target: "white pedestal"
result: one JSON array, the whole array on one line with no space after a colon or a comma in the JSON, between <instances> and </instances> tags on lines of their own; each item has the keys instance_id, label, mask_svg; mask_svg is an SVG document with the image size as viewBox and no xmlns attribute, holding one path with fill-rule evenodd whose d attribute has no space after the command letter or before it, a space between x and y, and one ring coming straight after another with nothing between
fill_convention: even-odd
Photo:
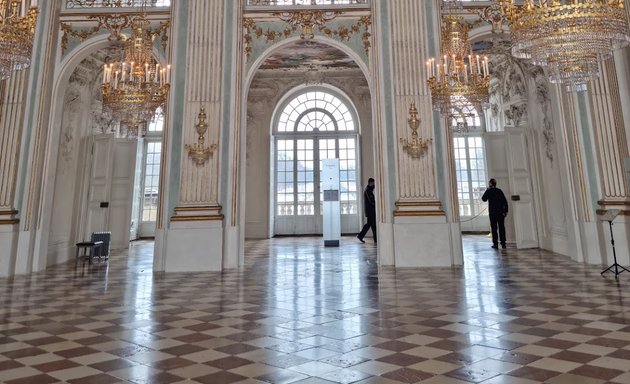
<instances>
[{"instance_id":1,"label":"white pedestal","mask_svg":"<svg viewBox=\"0 0 630 384\"><path fill-rule=\"evenodd\" d=\"M461 233L459 231L459 226L446 222L445 217L419 216L415 217L396 217L394 226L395 267L440 267L456 265L462 263Z\"/></svg>"},{"instance_id":2,"label":"white pedestal","mask_svg":"<svg viewBox=\"0 0 630 384\"><path fill-rule=\"evenodd\" d=\"M4 225L0 225L0 249L2 250L0 253L0 277L8 277L14 275L15 266L18 231L18 224L12 224Z\"/></svg>"},{"instance_id":3,"label":"white pedestal","mask_svg":"<svg viewBox=\"0 0 630 384\"><path fill-rule=\"evenodd\" d=\"M171 223L167 232L166 253L162 256L164 260L164 270L167 272L190 272L221 271L223 263L223 230L221 221L177 221Z\"/></svg>"}]
</instances>

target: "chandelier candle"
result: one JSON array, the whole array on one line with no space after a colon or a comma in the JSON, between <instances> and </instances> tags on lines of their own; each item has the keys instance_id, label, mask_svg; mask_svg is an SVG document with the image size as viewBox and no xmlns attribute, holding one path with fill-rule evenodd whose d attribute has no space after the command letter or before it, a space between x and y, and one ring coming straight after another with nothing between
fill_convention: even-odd
<instances>
[{"instance_id":1,"label":"chandelier candle","mask_svg":"<svg viewBox=\"0 0 630 384\"><path fill-rule=\"evenodd\" d=\"M557 0L541 1L525 0L522 5L517 5L514 0L498 0L502 12L510 23L510 29L512 45L512 56L528 60L534 64L544 66L550 82L578 85L599 77L599 62L611 57L613 50L630 45L630 34L624 0Z\"/></svg>"},{"instance_id":2,"label":"chandelier candle","mask_svg":"<svg viewBox=\"0 0 630 384\"><path fill-rule=\"evenodd\" d=\"M30 66L31 56L35 27L37 20L38 10L36 1L30 1L30 9L25 0L18 1L0 0L0 80L9 78L13 71L25 69Z\"/></svg>"},{"instance_id":3,"label":"chandelier candle","mask_svg":"<svg viewBox=\"0 0 630 384\"><path fill-rule=\"evenodd\" d=\"M146 127L146 123L153 117L157 109L165 104L170 85L170 64L165 71L152 56L153 44L153 38L148 19L143 14L132 21L132 35L125 41L121 59L104 66L102 91L103 95L103 109L112 115L112 117L126 127L129 136L133 137L137 135L140 127Z\"/></svg>"},{"instance_id":4,"label":"chandelier candle","mask_svg":"<svg viewBox=\"0 0 630 384\"><path fill-rule=\"evenodd\" d=\"M475 55L472 51L468 36L469 28L461 16L445 15L442 20L441 33L441 62L433 58L426 62L428 82L432 97L433 108L447 115L451 115L454 106L460 103L469 103L478 108L487 103L489 98L488 90L489 80L489 71L488 58Z\"/></svg>"}]
</instances>

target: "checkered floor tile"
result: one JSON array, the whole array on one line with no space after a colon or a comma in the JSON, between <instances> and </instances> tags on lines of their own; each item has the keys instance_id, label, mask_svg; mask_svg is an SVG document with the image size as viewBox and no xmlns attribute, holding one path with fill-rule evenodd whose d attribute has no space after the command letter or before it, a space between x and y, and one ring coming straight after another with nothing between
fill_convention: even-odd
<instances>
[{"instance_id":1,"label":"checkered floor tile","mask_svg":"<svg viewBox=\"0 0 630 384\"><path fill-rule=\"evenodd\" d=\"M564 257L540 250L492 250L486 237L465 237L465 266L449 268L401 269L377 266L373 243L360 244L355 238L343 238L339 248L323 248L321 238L289 238L247 242L245 267L220 273L165 274L152 272L152 242L133 243L128 253L113 255L108 263L67 263L27 277L0 280L0 382L9 384L66 383L76 384L143 383L367 383L485 383L489 384L564 383L630 383L630 275L600 277L600 268L578 264Z\"/></svg>"}]
</instances>

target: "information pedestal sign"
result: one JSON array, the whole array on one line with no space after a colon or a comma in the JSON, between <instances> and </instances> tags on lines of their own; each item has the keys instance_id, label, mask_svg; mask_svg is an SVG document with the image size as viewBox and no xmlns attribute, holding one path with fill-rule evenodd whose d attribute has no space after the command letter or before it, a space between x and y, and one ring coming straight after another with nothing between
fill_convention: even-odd
<instances>
[{"instance_id":1,"label":"information pedestal sign","mask_svg":"<svg viewBox=\"0 0 630 384\"><path fill-rule=\"evenodd\" d=\"M340 212L339 169L339 159L326 159L322 161L322 179L323 201L323 233L325 246L339 246L341 233Z\"/></svg>"}]
</instances>

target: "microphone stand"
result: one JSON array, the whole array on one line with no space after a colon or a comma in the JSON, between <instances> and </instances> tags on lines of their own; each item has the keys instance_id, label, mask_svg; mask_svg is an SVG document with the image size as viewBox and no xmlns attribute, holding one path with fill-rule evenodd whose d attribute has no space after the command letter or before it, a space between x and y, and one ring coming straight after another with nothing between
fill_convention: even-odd
<instances>
[{"instance_id":1,"label":"microphone stand","mask_svg":"<svg viewBox=\"0 0 630 384\"><path fill-rule=\"evenodd\" d=\"M614 273L615 277L615 279L618 279L618 275L624 271L630 272L629 270L622 266L617 263L617 262L614 239L612 227L613 223L612 220L608 220L609 225L610 229L611 241L613 251L614 263L609 267L603 271L601 273L602 276L604 273L609 271ZM614 267L614 272L613 270Z\"/></svg>"}]
</instances>

